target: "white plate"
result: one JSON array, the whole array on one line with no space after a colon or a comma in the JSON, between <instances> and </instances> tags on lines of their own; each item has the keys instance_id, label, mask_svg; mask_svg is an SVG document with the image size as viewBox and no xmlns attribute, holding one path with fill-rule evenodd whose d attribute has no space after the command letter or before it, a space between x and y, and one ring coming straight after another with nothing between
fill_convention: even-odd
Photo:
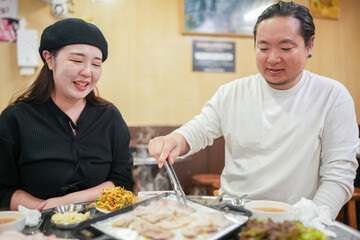
<instances>
[{"instance_id":1,"label":"white plate","mask_svg":"<svg viewBox=\"0 0 360 240\"><path fill-rule=\"evenodd\" d=\"M103 213L109 213L113 211L110 211L98 208L99 207L95 207L96 209L97 210Z\"/></svg>"}]
</instances>

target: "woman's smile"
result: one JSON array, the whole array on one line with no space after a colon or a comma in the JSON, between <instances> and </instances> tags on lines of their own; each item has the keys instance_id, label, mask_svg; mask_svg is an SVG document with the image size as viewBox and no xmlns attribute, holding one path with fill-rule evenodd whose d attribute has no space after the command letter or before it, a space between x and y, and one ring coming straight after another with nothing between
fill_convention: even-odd
<instances>
[{"instance_id":1,"label":"woman's smile","mask_svg":"<svg viewBox=\"0 0 360 240\"><path fill-rule=\"evenodd\" d=\"M85 81L75 81L73 82L75 86L78 90L82 91L86 90L88 85L89 85L89 82Z\"/></svg>"}]
</instances>

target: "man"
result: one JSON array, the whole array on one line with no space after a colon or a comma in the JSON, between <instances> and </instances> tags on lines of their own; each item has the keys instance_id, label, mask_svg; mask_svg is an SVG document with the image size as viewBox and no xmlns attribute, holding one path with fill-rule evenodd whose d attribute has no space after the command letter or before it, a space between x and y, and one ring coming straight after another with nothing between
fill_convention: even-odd
<instances>
[{"instance_id":1,"label":"man","mask_svg":"<svg viewBox=\"0 0 360 240\"><path fill-rule=\"evenodd\" d=\"M227 196L237 197L246 193L250 199L265 199L282 201L293 204L303 197L313 200L316 204L329 206L332 218L336 217L343 204L349 200L353 191L353 182L357 166L356 151L358 144L358 130L353 100L345 87L339 82L304 70L308 58L312 57L315 35L315 28L312 17L307 8L292 2L279 1L264 11L258 19L254 29L254 35L256 62L259 74L236 80L220 87L211 100L206 103L200 113L189 122L169 135L156 138L149 142L149 154L154 156L161 168L167 157L172 164L175 157L185 155L185 157L213 143L214 139L223 136L225 140L225 166L222 172L220 192L225 192Z\"/></svg>"}]
</instances>

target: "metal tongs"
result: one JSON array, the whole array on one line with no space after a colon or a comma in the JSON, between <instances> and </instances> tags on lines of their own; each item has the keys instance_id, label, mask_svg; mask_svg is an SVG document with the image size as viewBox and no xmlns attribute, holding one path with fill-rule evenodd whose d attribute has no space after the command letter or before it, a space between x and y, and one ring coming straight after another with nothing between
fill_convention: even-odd
<instances>
[{"instance_id":1,"label":"metal tongs","mask_svg":"<svg viewBox=\"0 0 360 240\"><path fill-rule=\"evenodd\" d=\"M164 163L166 169L169 177L176 196L179 202L183 201L185 206L187 206L186 198L185 194L183 190L172 166L168 159L166 159Z\"/></svg>"}]
</instances>

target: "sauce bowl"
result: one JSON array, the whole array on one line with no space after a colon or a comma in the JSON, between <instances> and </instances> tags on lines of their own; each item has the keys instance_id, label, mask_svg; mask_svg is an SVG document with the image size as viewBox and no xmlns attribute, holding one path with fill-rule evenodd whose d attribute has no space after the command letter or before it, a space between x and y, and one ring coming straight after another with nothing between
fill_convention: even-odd
<instances>
[{"instance_id":1,"label":"sauce bowl","mask_svg":"<svg viewBox=\"0 0 360 240\"><path fill-rule=\"evenodd\" d=\"M291 221L294 219L294 213L295 211L293 206L289 204L283 202L266 200L254 200L246 203L245 202L244 208L252 212L252 218L255 218L261 220L266 220L270 218L271 219L276 222L282 222L286 220Z\"/></svg>"},{"instance_id":2,"label":"sauce bowl","mask_svg":"<svg viewBox=\"0 0 360 240\"><path fill-rule=\"evenodd\" d=\"M0 222L6 222L4 223L0 223L0 233L1 233L7 230L12 230L19 231L19 232L23 230L25 226L25 215L17 211L0 211Z\"/></svg>"}]
</instances>

